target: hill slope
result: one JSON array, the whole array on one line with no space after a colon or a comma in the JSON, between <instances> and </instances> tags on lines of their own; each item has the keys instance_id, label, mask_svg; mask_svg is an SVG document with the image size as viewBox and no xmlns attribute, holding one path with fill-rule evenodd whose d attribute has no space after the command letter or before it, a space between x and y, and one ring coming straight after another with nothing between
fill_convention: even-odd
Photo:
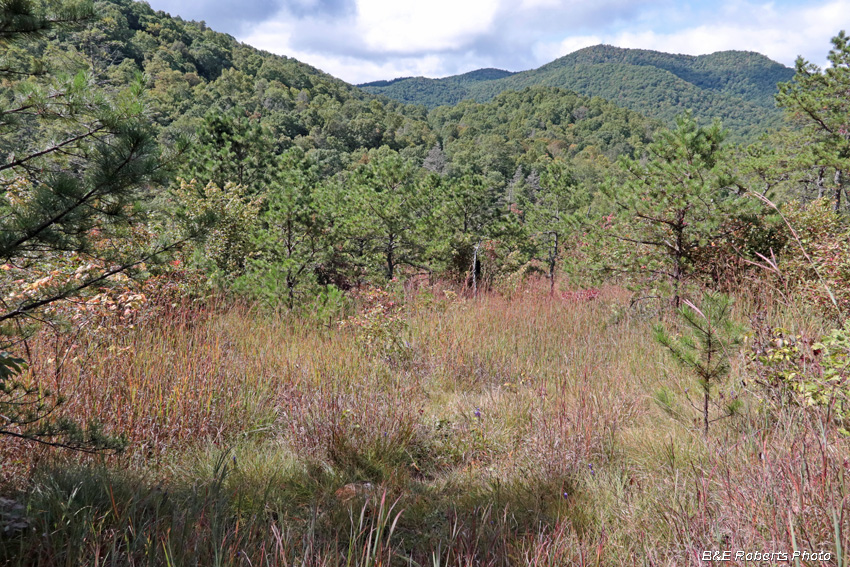
<instances>
[{"instance_id":1,"label":"hill slope","mask_svg":"<svg viewBox=\"0 0 850 567\"><path fill-rule=\"evenodd\" d=\"M479 71L441 79L410 78L359 85L367 92L384 95L396 100L434 107L467 99L486 102L505 90L517 90L536 85L554 86L573 90L582 95L602 97L670 124L679 113L689 109L702 121L720 118L736 140L750 140L766 129L781 123L781 113L775 107L773 99L777 83L790 80L794 71L755 52L728 51L700 56L676 55L646 50L626 49L601 45L582 49L536 69L489 78Z\"/></svg>"},{"instance_id":2,"label":"hill slope","mask_svg":"<svg viewBox=\"0 0 850 567\"><path fill-rule=\"evenodd\" d=\"M147 78L148 111L165 146L210 128L227 130L214 120L263 126L262 150L275 156L296 145L318 164L322 175L331 176L358 162L367 150L386 145L418 163L439 141L457 171L468 169L499 174L509 180L519 164L531 171L539 162L559 156L569 160L583 151L603 154L611 158L631 152L638 142L645 142L659 124L620 106L545 85L522 87L481 104L468 101L454 108L431 111L371 94L297 60L261 51L208 28L203 22L186 21L132 0L103 0L98 3L98 18L85 28L63 29L27 46L30 55L44 61L48 67L63 68L70 59L75 69L88 69L105 88L119 88L141 71ZM514 73L497 69L480 69L441 82L447 93L458 91L457 101L466 98L466 88L474 83L486 86L516 78ZM415 84L416 78L378 83L388 87ZM0 140L13 150L18 150L11 140Z\"/></svg>"},{"instance_id":3,"label":"hill slope","mask_svg":"<svg viewBox=\"0 0 850 567\"><path fill-rule=\"evenodd\" d=\"M142 72L147 78L148 109L164 140L195 133L208 114L226 114L260 121L269 130L276 153L297 144L333 170L344 167L347 153L387 145L396 150L411 147L428 146L434 143L423 109L386 100L382 102L350 84L294 59L265 52L239 42L229 35L213 31L202 22L187 21L153 9L147 3L130 0L103 0L97 3L97 18L88 27L57 31L42 41L27 44L31 55L59 68L67 68L69 60L76 69L89 69L101 85L125 86L135 73Z\"/></svg>"}]
</instances>

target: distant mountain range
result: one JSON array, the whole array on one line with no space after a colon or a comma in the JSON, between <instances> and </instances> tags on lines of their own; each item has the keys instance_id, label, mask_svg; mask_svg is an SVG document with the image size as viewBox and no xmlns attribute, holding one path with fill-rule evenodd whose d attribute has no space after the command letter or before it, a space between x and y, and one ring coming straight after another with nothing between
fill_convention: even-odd
<instances>
[{"instance_id":1,"label":"distant mountain range","mask_svg":"<svg viewBox=\"0 0 850 567\"><path fill-rule=\"evenodd\" d=\"M462 100L489 101L501 92L539 85L565 88L586 96L597 96L670 124L678 114L690 109L699 120L705 123L719 117L735 141L750 141L766 130L781 125L783 113L775 107L774 98L778 83L790 81L795 71L756 52L725 51L699 56L679 55L647 50L628 49L599 45L574 52L536 69L515 73L497 69L483 69L440 79L413 77L367 83L357 86L370 93L383 95L401 102L425 105L429 108L456 104Z\"/></svg>"}]
</instances>

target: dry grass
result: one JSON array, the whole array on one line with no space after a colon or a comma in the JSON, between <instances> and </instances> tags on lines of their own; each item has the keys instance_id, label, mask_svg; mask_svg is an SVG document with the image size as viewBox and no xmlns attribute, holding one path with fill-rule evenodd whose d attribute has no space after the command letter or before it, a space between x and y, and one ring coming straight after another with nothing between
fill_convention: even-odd
<instances>
[{"instance_id":1,"label":"dry grass","mask_svg":"<svg viewBox=\"0 0 850 567\"><path fill-rule=\"evenodd\" d=\"M701 550L827 550L835 562L837 542L847 549L848 493L844 478L850 452L844 439L816 413L793 407L767 410L744 386L742 414L716 423L707 439L700 434L683 393L696 385L667 360L652 338L651 321L628 315L626 292L611 287L589 301L576 294L554 300L532 287L507 299L496 295L450 301L423 301L423 293L408 296L404 327L388 330L405 338L397 349L368 351L354 330L327 329L308 320L257 312L240 305L202 309L183 307L160 312L118 336L83 335L65 343L46 338L34 345L35 369L69 397L62 410L82 419L97 418L111 431L127 433L131 443L125 455L89 459L5 441L1 451L8 495L26 505L27 528L0 535L0 560L13 565L93 564L122 565L699 565ZM666 387L679 414L666 414L653 400ZM725 390L747 381L746 369L738 358ZM73 345L60 373L55 362Z\"/></svg>"}]
</instances>

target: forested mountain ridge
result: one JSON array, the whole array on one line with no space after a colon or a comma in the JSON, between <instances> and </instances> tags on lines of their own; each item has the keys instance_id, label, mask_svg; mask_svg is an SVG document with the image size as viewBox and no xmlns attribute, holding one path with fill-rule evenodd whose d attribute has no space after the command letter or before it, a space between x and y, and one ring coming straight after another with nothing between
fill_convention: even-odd
<instances>
[{"instance_id":1,"label":"forested mountain ridge","mask_svg":"<svg viewBox=\"0 0 850 567\"><path fill-rule=\"evenodd\" d=\"M536 88L531 96L544 110L561 103L567 105L557 112L547 110L535 112L505 106L505 101L525 100L526 96L508 97L494 104L464 105L450 112L442 111L431 117L423 106L409 105L366 92L298 60L261 51L207 27L204 22L186 21L132 0L103 0L95 4L97 16L86 29L58 30L25 48L10 46L8 56L19 59L29 57L45 61L47 66L62 65L70 57L77 70L89 69L93 79L116 88L131 81L135 73L144 73L148 112L163 143L169 145L182 136L191 138L204 128L231 129L235 126L204 121L212 115L230 115L225 121L260 124L265 132L255 137L256 148L268 154L266 161L296 145L328 175L345 170L370 149L386 146L420 162L438 142L449 156L459 152L478 162L465 164L478 171L493 169L510 179L519 163L531 168L534 162L566 153L574 155L586 148L613 158L632 149L636 140L645 139L658 124L588 97L576 97L556 88ZM496 69L482 69L456 77L445 86L449 89L463 89L466 84L510 78L512 72ZM458 149L468 143L495 150L492 155ZM9 145L19 153L26 150L10 138ZM493 121L488 116L497 108L500 119Z\"/></svg>"},{"instance_id":2,"label":"forested mountain ridge","mask_svg":"<svg viewBox=\"0 0 850 567\"><path fill-rule=\"evenodd\" d=\"M424 105L429 108L446 105L453 105L465 100L473 99L481 102L485 101L470 95L469 85L482 82L496 81L516 74L509 71L491 68L487 68L441 79L431 79L423 77L405 77L384 81L376 81L359 85L358 86L368 92L385 95L392 99L408 103Z\"/></svg>"},{"instance_id":3,"label":"forested mountain ridge","mask_svg":"<svg viewBox=\"0 0 850 567\"><path fill-rule=\"evenodd\" d=\"M66 66L66 60L74 61L75 70L87 70L100 84L125 85L138 73L144 73L149 115L156 124L163 140L194 134L210 112L229 113L261 123L267 129L272 151L279 153L294 144L315 155L317 161L334 171L345 166L343 156L355 149L388 146L396 150L434 143L421 108L405 105L386 99L382 102L345 82L297 60L259 50L237 41L232 36L209 29L204 22L187 21L153 9L145 3L128 0L106 0L94 3L96 17L86 29L59 30L24 48L16 46L9 47L9 57L42 59L47 66Z\"/></svg>"},{"instance_id":4,"label":"forested mountain ridge","mask_svg":"<svg viewBox=\"0 0 850 567\"><path fill-rule=\"evenodd\" d=\"M442 80L454 83L461 84L469 82L495 80L513 75L514 72L493 68L485 68L472 71L459 75L448 77ZM365 83L358 85L360 87L386 87L400 82L417 79L425 79L424 77L402 77L390 80L382 80ZM426 79L430 81L435 79Z\"/></svg>"},{"instance_id":5,"label":"forested mountain ridge","mask_svg":"<svg viewBox=\"0 0 850 567\"><path fill-rule=\"evenodd\" d=\"M724 51L698 56L675 54L639 49L628 49L604 45L582 49L541 67L536 71L547 72L556 68L585 64L615 63L659 68L670 72L680 78L701 88L743 97L769 108L775 107L774 95L777 91L777 83L789 81L793 77L794 71L756 52L738 51Z\"/></svg>"},{"instance_id":6,"label":"forested mountain ridge","mask_svg":"<svg viewBox=\"0 0 850 567\"><path fill-rule=\"evenodd\" d=\"M794 71L757 53L738 51L727 51L699 56L677 55L647 50L629 49L601 45L586 48L560 58L539 68L485 80L478 79L475 72L439 79L411 78L360 85L367 92L384 95L403 102L423 104L429 107L454 104L465 99L486 101L506 90L515 90L534 85L554 86L573 90L580 94L605 98L625 107L672 124L675 116L688 109L705 122L719 117L730 130L732 139L745 141L752 140L765 130L781 124L781 113L775 108L774 99L778 83L790 80Z\"/></svg>"}]
</instances>

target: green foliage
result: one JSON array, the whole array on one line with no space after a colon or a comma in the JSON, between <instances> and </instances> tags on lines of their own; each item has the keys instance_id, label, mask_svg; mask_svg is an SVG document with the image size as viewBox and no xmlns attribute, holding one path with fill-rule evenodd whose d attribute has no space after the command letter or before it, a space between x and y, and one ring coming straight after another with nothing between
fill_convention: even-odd
<instances>
[{"instance_id":1,"label":"green foliage","mask_svg":"<svg viewBox=\"0 0 850 567\"><path fill-rule=\"evenodd\" d=\"M844 420L850 417L850 388L848 388L848 377L850 377L850 322L840 329L834 329L822 337L819 342L812 345L813 352L819 356L822 373L821 378L817 384L809 384L803 385L801 393L807 403L811 405L830 406L837 419Z\"/></svg>"},{"instance_id":2,"label":"green foliage","mask_svg":"<svg viewBox=\"0 0 850 567\"><path fill-rule=\"evenodd\" d=\"M601 97L671 125L683 110L691 109L696 117L706 122L721 116L734 141L752 141L767 129L781 125L781 115L774 107L773 97L777 90L777 83L791 79L791 70L756 53L729 51L700 56L676 55L651 51L599 45L580 50L536 69L517 73L487 73L482 76L480 71L441 79L410 78L359 85L368 92L382 94L399 101L424 105L430 108L445 105L455 105L464 100L489 101L504 92L538 86L569 88L586 97Z\"/></svg>"},{"instance_id":3,"label":"green foliage","mask_svg":"<svg viewBox=\"0 0 850 567\"><path fill-rule=\"evenodd\" d=\"M609 183L608 194L617 210L616 221L606 230L623 244L618 251L619 261L625 269L649 276L656 293L670 296L674 307L678 308L689 281L698 276L704 267L697 262L703 248L721 245L728 232L724 221L744 208L744 203L731 188L731 180L721 166L726 154L723 147L724 134L718 121L707 128L699 126L690 114L679 117L676 130L660 132L658 139L646 148L646 157L641 159L623 159L620 163L626 177L620 186L615 178Z\"/></svg>"},{"instance_id":4,"label":"green foliage","mask_svg":"<svg viewBox=\"0 0 850 567\"><path fill-rule=\"evenodd\" d=\"M301 150L296 148L287 152L280 160L280 173L274 181L265 207L260 216L260 225L254 237L254 249L246 261L245 275L237 281L237 288L253 297L259 298L272 306L284 299L290 310L296 306L296 300L306 291L316 291L309 286L316 283L316 272L325 258L325 248L329 241L329 221L320 201L319 182L315 169Z\"/></svg>"},{"instance_id":5,"label":"green foliage","mask_svg":"<svg viewBox=\"0 0 850 567\"><path fill-rule=\"evenodd\" d=\"M329 328L333 327L334 321L338 321L343 318L350 304L350 297L334 285L324 285L316 295L306 312L309 318L318 323L324 325Z\"/></svg>"},{"instance_id":6,"label":"green foliage","mask_svg":"<svg viewBox=\"0 0 850 567\"><path fill-rule=\"evenodd\" d=\"M779 93L776 98L778 105L785 109L791 120L802 125L809 139L806 150L813 165L827 166L842 170L850 169L850 142L847 117L850 106L847 96L847 89L850 82L850 38L842 31L832 39L833 47L828 55L831 66L824 70L800 57L796 62L794 80L779 85Z\"/></svg>"},{"instance_id":7,"label":"green foliage","mask_svg":"<svg viewBox=\"0 0 850 567\"><path fill-rule=\"evenodd\" d=\"M254 233L259 225L260 198L250 195L245 187L230 182L221 188L211 181L202 187L195 179L189 182L181 180L180 187L172 191L178 214L179 230L183 232L196 232L203 226L211 226L197 245L198 256L196 260L214 277L230 277L244 273L247 258L254 252Z\"/></svg>"},{"instance_id":8,"label":"green foliage","mask_svg":"<svg viewBox=\"0 0 850 567\"><path fill-rule=\"evenodd\" d=\"M776 97L778 106L783 107L790 123L798 127L800 131L790 142L792 150L784 153L791 157L789 169L797 176L805 175L807 189L801 197L807 201L816 195L820 199L831 193L835 212L840 210L850 164L850 130L847 119L848 110L847 91L850 80L850 39L842 30L832 41L833 47L828 55L831 66L824 70L800 57L795 64L796 73L791 81L779 85L780 90Z\"/></svg>"},{"instance_id":9,"label":"green foliage","mask_svg":"<svg viewBox=\"0 0 850 567\"><path fill-rule=\"evenodd\" d=\"M4 0L0 5L0 45L6 46L8 44L39 37L51 30L74 25L89 19L93 16L92 4L86 1L64 2L40 2L29 0ZM0 75L14 69L5 68L0 71Z\"/></svg>"},{"instance_id":10,"label":"green foliage","mask_svg":"<svg viewBox=\"0 0 850 567\"><path fill-rule=\"evenodd\" d=\"M763 136L755 143L745 147L736 148L734 155L729 157L729 167L736 169L737 184L748 191L772 199L787 197L799 191L798 175L801 168L799 162L800 150L806 145L800 138L800 133L790 129L785 129Z\"/></svg>"},{"instance_id":11,"label":"green foliage","mask_svg":"<svg viewBox=\"0 0 850 567\"><path fill-rule=\"evenodd\" d=\"M435 219L439 224L436 230L437 236L430 245L429 255L433 258L440 271L458 280L464 280L473 268L475 249L484 240L494 237L500 218L505 212L498 207L497 187L482 175L469 173L440 182L437 188L439 192L439 199L435 213Z\"/></svg>"},{"instance_id":12,"label":"green foliage","mask_svg":"<svg viewBox=\"0 0 850 567\"><path fill-rule=\"evenodd\" d=\"M730 358L734 350L740 345L742 338L742 329L731 319L732 299L721 294L708 293L704 296L700 307L686 300L677 312L681 321L685 327L685 333L677 336L672 335L660 325L655 326L655 339L669 351L677 362L696 377L703 396L701 409L704 433L708 434L709 424L719 418L710 419L712 391L717 388L719 383L730 372ZM737 410L738 402L733 398L723 409L723 417L734 414ZM662 395L658 400L670 406L666 396Z\"/></svg>"},{"instance_id":13,"label":"green foliage","mask_svg":"<svg viewBox=\"0 0 850 567\"><path fill-rule=\"evenodd\" d=\"M752 347L750 359L759 381L768 399L777 404L795 402L807 407L825 408L829 417L841 424L843 434L849 435L847 424L850 417L850 323L841 328L834 329L814 342L801 335L795 335L782 328L774 328L767 337L757 335Z\"/></svg>"},{"instance_id":14,"label":"green foliage","mask_svg":"<svg viewBox=\"0 0 850 567\"><path fill-rule=\"evenodd\" d=\"M536 257L544 261L547 266L550 283L550 293L554 293L555 283L555 274L561 250L564 245L568 234L578 229L583 222L583 216L592 199L587 189L579 184L574 172L561 160L551 162L541 175L535 179L536 171L526 179L526 197L522 206L525 210L527 224L533 236L536 247Z\"/></svg>"},{"instance_id":15,"label":"green foliage","mask_svg":"<svg viewBox=\"0 0 850 567\"><path fill-rule=\"evenodd\" d=\"M0 352L0 388L5 388L6 382L19 375L27 366L26 361L7 352Z\"/></svg>"},{"instance_id":16,"label":"green foliage","mask_svg":"<svg viewBox=\"0 0 850 567\"><path fill-rule=\"evenodd\" d=\"M0 258L4 272L0 280L4 302L0 316L1 348L30 352L26 342L41 322L60 326L65 318L58 306L67 305L99 288L106 289L176 245L153 237L144 228L153 211L145 191L160 180L164 162L146 113L146 92L140 76L118 88L104 89L90 71L78 70L73 59L63 61L39 50L45 43L34 39L65 24L75 23L91 14L87 4L55 4L51 13L25 0L0 3L0 28L3 43L16 43L44 68L54 72L49 76L32 74L32 66L2 71L13 78L0 84L0 138L6 151L0 164ZM52 416L63 399L42 387L41 378L22 366L19 358L3 355L0 400L0 435L20 437L45 444L94 451L120 448L121 441L104 436L95 424L84 427L71 420Z\"/></svg>"},{"instance_id":17,"label":"green foliage","mask_svg":"<svg viewBox=\"0 0 850 567\"><path fill-rule=\"evenodd\" d=\"M254 195L261 194L267 190L273 176L273 165L275 158L271 131L260 123L259 117L245 116L245 112L235 107L227 112L211 112L206 115L203 123L199 128L196 142L192 144L188 152L182 176L187 179L196 179L202 184L212 183L223 189L228 183L244 187Z\"/></svg>"},{"instance_id":18,"label":"green foliage","mask_svg":"<svg viewBox=\"0 0 850 567\"><path fill-rule=\"evenodd\" d=\"M64 21L64 12L40 14L39 10L32 10L45 41L16 45L7 53L10 61L40 60L46 68L54 62L75 70L88 69L101 83L120 88L135 73L144 73L150 98L148 120L158 131L160 141L170 144L202 129L189 169L222 166L222 175L198 177L204 184L212 178L220 187L229 181L253 186L253 180L238 177L240 166L247 172L262 173L262 166L293 144L319 156L336 172L347 162L348 152L385 145L395 148L434 144L420 109L408 108L388 100L380 103L354 87L293 59L273 55L240 43L231 36L208 29L202 22L188 22L132 0L106 0L97 3L97 16L87 28L74 33L45 33L44 22ZM74 4L79 17L92 16L92 9L83 12L84 2ZM187 180L203 171L182 171ZM228 158L218 164L215 160L222 151Z\"/></svg>"},{"instance_id":19,"label":"green foliage","mask_svg":"<svg viewBox=\"0 0 850 567\"><path fill-rule=\"evenodd\" d=\"M383 147L364 155L359 166L335 187L336 213L341 222L348 253L358 262L366 261L371 266L383 264L383 273L388 281L396 277L399 266L428 270L422 261L422 250L427 240L426 233L434 204L431 193L432 185L419 176L419 168L389 147Z\"/></svg>"},{"instance_id":20,"label":"green foliage","mask_svg":"<svg viewBox=\"0 0 850 567\"><path fill-rule=\"evenodd\" d=\"M377 81L358 85L361 89L378 94L383 94L399 101L424 105L429 108L447 105L454 105L466 99L475 98L471 96L470 89L477 82L498 80L513 75L512 72L492 68L477 70L460 75L439 79L430 79L423 77L409 77L399 78L388 81Z\"/></svg>"},{"instance_id":21,"label":"green foliage","mask_svg":"<svg viewBox=\"0 0 850 567\"><path fill-rule=\"evenodd\" d=\"M458 174L499 172L505 181L511 178L520 164L527 172L545 159L587 157L601 165L605 156L612 161L621 155L630 155L641 144L648 143L658 123L600 98L592 98L559 88L538 86L500 94L491 101L482 104L466 101L454 107L437 108L429 113L429 124L442 140L442 148Z\"/></svg>"}]
</instances>

